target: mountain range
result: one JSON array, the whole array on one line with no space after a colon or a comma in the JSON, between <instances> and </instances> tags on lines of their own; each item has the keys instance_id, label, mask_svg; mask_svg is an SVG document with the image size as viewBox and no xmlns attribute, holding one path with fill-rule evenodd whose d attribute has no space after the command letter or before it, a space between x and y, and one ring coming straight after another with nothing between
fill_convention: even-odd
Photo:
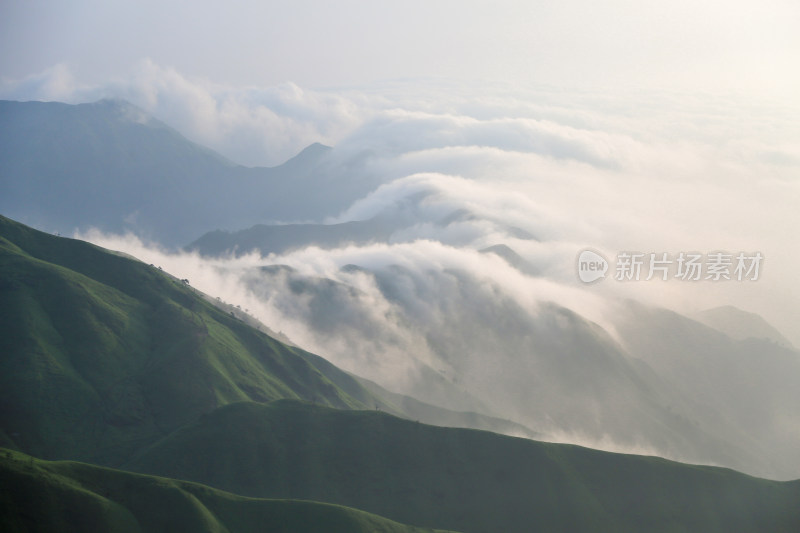
<instances>
[{"instance_id":1,"label":"mountain range","mask_svg":"<svg viewBox=\"0 0 800 533\"><path fill-rule=\"evenodd\" d=\"M449 409L472 410L517 422L550 439L571 441L629 451L642 450L675 459L708 464L720 464L761 476L789 479L800 469L796 428L800 420L800 394L794 384L800 372L800 354L792 348L765 338L736 339L684 315L628 300L618 304L610 321L615 327L613 334L557 302L540 305L532 314L497 284L457 269L418 271L393 264L370 267L348 264L333 278L305 274L287 266L252 268L240 274L252 294L306 328L304 342L327 354L334 362L394 390ZM399 340L425 349L372 358L368 354ZM391 382L392 367L403 364L409 369L403 383ZM391 317L373 312L376 298L390 308ZM335 351L328 346L359 346L358 350Z\"/></svg>"},{"instance_id":2,"label":"mountain range","mask_svg":"<svg viewBox=\"0 0 800 533\"><path fill-rule=\"evenodd\" d=\"M338 164L326 158L330 148L315 143L279 167L245 167L231 162L214 152L189 141L178 132L129 103L121 100L102 100L91 104L68 105L56 102L26 102L0 101L0 212L43 229L68 234L91 227L114 233L130 231L168 246L182 246L206 232L220 228L239 228L251 224L253 220L308 220L337 214L356 197L364 184L329 183L330 167Z\"/></svg>"},{"instance_id":3,"label":"mountain range","mask_svg":"<svg viewBox=\"0 0 800 533\"><path fill-rule=\"evenodd\" d=\"M9 531L253 531L267 527L289 531L583 531L795 531L800 529L800 429L800 351L759 315L729 305L690 315L629 299L607 300L598 315L575 301L545 250L564 246L548 228L489 208L467 193L450 195L424 175L398 179L364 154L313 144L277 168L246 168L184 138L181 134L126 101L104 100L89 105L0 101L0 522ZM109 234L132 233L148 243L115 251L61 235L93 229ZM168 259L171 272L130 256L140 254Z\"/></svg>"},{"instance_id":4,"label":"mountain range","mask_svg":"<svg viewBox=\"0 0 800 533\"><path fill-rule=\"evenodd\" d=\"M671 531L683 528L707 531L790 530L800 524L799 483L761 480L725 469L686 465L656 458L616 454L567 445L543 443L484 431L431 426L385 412L396 407L365 389L358 381L329 364L314 366L314 356L284 345L213 306L191 288L154 267L80 241L48 235L4 218L0 219L0 275L3 370L0 426L6 451L0 451L0 509L9 531L92 528L97 531L253 531L275 522L288 531L417 531L401 524L469 532L546 530L551 531ZM123 469L71 462L77 460Z\"/></svg>"},{"instance_id":5,"label":"mountain range","mask_svg":"<svg viewBox=\"0 0 800 533\"><path fill-rule=\"evenodd\" d=\"M336 505L296 500L274 500L247 498L192 483L124 472L82 463L45 461L17 452L0 450L0 514L4 531L12 532L49 531L74 532L162 532L166 533L179 531L244 533L258 531L361 533L434 533L430 529L407 526L364 512Z\"/></svg>"},{"instance_id":6,"label":"mountain range","mask_svg":"<svg viewBox=\"0 0 800 533\"><path fill-rule=\"evenodd\" d=\"M136 446L146 445L218 406L234 402L294 398L342 408L381 409L438 424L440 419L485 429L527 432L523 426L485 416L455 413L393 394L341 371L323 359L277 341L217 307L192 288L154 267L101 249L84 242L45 234L0 217L3 319L0 325L2 353L0 443L50 459L79 459L115 466L130 457Z\"/></svg>"},{"instance_id":7,"label":"mountain range","mask_svg":"<svg viewBox=\"0 0 800 533\"><path fill-rule=\"evenodd\" d=\"M470 425L482 415L480 428L626 451L642 450L679 460L722 465L769 478L790 479L800 475L800 456L793 445L799 437L800 401L792 379L800 374L800 352L759 316L727 307L687 318L631 301L618 303L602 328L557 300L526 310L514 292L458 266L418 270L396 255L389 263L373 265L368 258L382 247L433 241L454 250L498 258L522 277L548 281L548 266L530 258L546 240L472 204L458 205L428 189L412 189L396 197L378 194L377 209L359 210L367 219L326 218L367 200L383 179L362 166L370 155L341 156L333 149L314 144L283 165L273 168L245 168L189 141L168 126L125 101L105 100L88 105L32 102L0 102L0 210L51 231L95 228L108 232L130 231L161 246L181 247L213 261L253 253L268 257L260 266L231 273L244 288L282 321L283 339L316 352L345 369L370 380L387 398L388 390L430 405L412 416L433 423L454 418L430 409L476 413L468 417L453 415ZM341 255L350 250L369 250L332 272L311 274L281 263L296 253L317 249ZM285 224L264 223L281 218L294 221L312 217L316 222ZM225 310L256 324L233 306Z\"/></svg>"}]
</instances>

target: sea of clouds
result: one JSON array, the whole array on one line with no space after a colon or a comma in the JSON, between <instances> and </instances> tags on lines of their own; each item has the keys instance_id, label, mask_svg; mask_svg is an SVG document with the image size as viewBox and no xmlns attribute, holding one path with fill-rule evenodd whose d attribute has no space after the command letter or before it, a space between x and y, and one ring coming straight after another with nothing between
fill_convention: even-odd
<instances>
[{"instance_id":1,"label":"sea of clouds","mask_svg":"<svg viewBox=\"0 0 800 533\"><path fill-rule=\"evenodd\" d=\"M628 92L615 94L486 84L470 85L428 80L395 82L355 88L305 89L290 83L274 87L230 87L184 77L173 69L144 60L129 76L90 87L73 78L66 66L2 86L0 97L15 99L51 99L74 103L107 98L125 98L193 139L244 165L278 165L314 141L330 145L335 180L370 179L376 185L342 212L319 217L324 224L385 217L401 222L386 241L324 249L314 245L267 257L257 254L211 258L194 253L171 252L131 235L82 234L78 236L158 265L202 291L239 306L297 344L392 389L424 396L422 375L433 371L451 384L448 394L429 391L428 400L455 408L479 409L596 446L626 451L653 450L653 444L634 432L625 438L580 426L610 424L610 414L598 411L578 423L564 425L555 420L564 413L540 403L565 393L557 387L539 397L525 389L551 390L540 378L546 355L520 363L524 350L563 355L578 349L560 344L559 336L580 331L594 342L624 352L624 340L616 333L618 311L630 299L688 314L726 304L760 314L800 347L797 228L800 187L800 111L787 105L715 95ZM623 250L647 253L714 252L760 252L764 257L758 281L615 281L613 261ZM587 247L598 251L613 263L606 280L590 285L581 283L575 273L577 254ZM510 247L531 269L524 272L484 249L501 244ZM552 307L576 313L579 323ZM589 336L583 324L599 328ZM678 448L667 455L684 458ZM270 264L291 268L264 270Z\"/></svg>"}]
</instances>

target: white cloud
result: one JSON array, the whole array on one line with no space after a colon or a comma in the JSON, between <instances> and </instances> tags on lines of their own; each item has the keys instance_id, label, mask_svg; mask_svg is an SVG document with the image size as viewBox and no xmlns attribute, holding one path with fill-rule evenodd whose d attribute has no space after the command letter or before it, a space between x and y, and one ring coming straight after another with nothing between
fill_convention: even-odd
<instances>
[{"instance_id":1,"label":"white cloud","mask_svg":"<svg viewBox=\"0 0 800 533\"><path fill-rule=\"evenodd\" d=\"M365 179L382 187L357 200L334 220L367 219L388 209L397 211L402 199L423 193L427 199L404 216L419 218L396 239L437 239L452 245L480 247L503 239L502 225L522 228L548 244L515 243L517 249L545 266L546 272L563 284L571 277L570 247L592 246L611 254L626 248L676 253L687 250L763 251L767 258L764 278L757 284L683 286L651 284L603 287L594 290L650 299L681 308L733 303L759 312L791 336L798 314L792 302L798 296L789 280L800 257L792 245L800 185L796 177L800 168L800 113L798 109L755 100L670 93L594 93L522 88L499 84L469 86L443 82L418 85L398 82L337 91L311 91L290 83L273 87L230 87L187 78L175 70L145 60L127 76L91 86L74 80L64 65L22 82L4 84L3 96L42 98L55 95L72 102L111 96L127 98L193 138L240 162L276 164L314 141L336 145L333 157L341 164L329 180L345 184ZM434 222L460 208L484 220L441 228Z\"/></svg>"},{"instance_id":2,"label":"white cloud","mask_svg":"<svg viewBox=\"0 0 800 533\"><path fill-rule=\"evenodd\" d=\"M203 143L257 160L286 158L314 140L334 144L327 175L317 185L341 190L360 183L375 184L328 223L384 217L396 223L388 242L327 248L307 247L277 256L212 259L164 252L133 239L90 234L92 242L129 253L190 281L201 290L247 309L273 329L351 371L440 403L463 407L463 401L418 388L430 371L474 390L490 411L596 445L649 451L652 443L636 432L619 441L598 431L603 424L624 424L636 418L625 406L630 397L609 388L606 405L592 405L581 412L581 397L558 403L564 391L538 380L544 364L578 380L584 370L547 362L547 358L579 357L588 345L599 354L621 353L615 321L619 302L629 298L688 313L728 303L760 314L799 345L796 276L800 253L794 245L800 196L800 130L797 110L746 100L652 93L612 95L501 88L392 84L388 90L309 91L292 84L266 88L230 88L190 79L148 61L127 78L88 88L57 72L29 85L29 91L72 93L72 101L99 95L125 97ZM614 259L617 252L761 252L766 259L758 282L617 282L612 277L592 286L581 285L574 272L577 253L589 246ZM524 274L499 257L479 250L499 244L506 244L540 275ZM602 327L597 330L549 305L551 301ZM580 413L574 425L551 422L568 413ZM259 266L286 264L294 271L262 272ZM631 418L612 419L611 408L623 409ZM352 271L346 265L358 265L370 272ZM677 447L668 452L684 458Z\"/></svg>"},{"instance_id":3,"label":"white cloud","mask_svg":"<svg viewBox=\"0 0 800 533\"><path fill-rule=\"evenodd\" d=\"M305 90L292 83L266 88L221 86L204 80L191 80L172 68L159 65L150 60L143 60L127 75L95 85L78 84L67 65L59 65L42 73L20 81L6 80L0 88L0 98L25 100L56 100L71 103L83 103L105 98L126 99L175 128L191 140L216 150L236 163L252 166L268 166L280 164L312 143L335 144L361 121L365 110L359 104L359 98L329 92Z\"/></svg>"},{"instance_id":4,"label":"white cloud","mask_svg":"<svg viewBox=\"0 0 800 533\"><path fill-rule=\"evenodd\" d=\"M75 94L86 89L78 85L70 69L66 63L60 63L42 72L31 75L19 80L13 80L3 79L0 94L4 99L17 100L32 100L72 102Z\"/></svg>"}]
</instances>

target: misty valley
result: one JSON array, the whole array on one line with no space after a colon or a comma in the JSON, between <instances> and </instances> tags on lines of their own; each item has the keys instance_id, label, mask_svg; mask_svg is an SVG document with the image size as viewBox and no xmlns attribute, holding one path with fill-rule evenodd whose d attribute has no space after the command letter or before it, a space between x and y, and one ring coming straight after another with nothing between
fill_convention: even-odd
<instances>
[{"instance_id":1,"label":"misty valley","mask_svg":"<svg viewBox=\"0 0 800 533\"><path fill-rule=\"evenodd\" d=\"M290 532L800 531L800 355L790 258L782 230L770 232L724 213L756 203L772 206L758 223L783 228L796 207L786 184L797 166L730 155L784 148L779 139L742 137L735 144L719 141L740 124L742 108L716 110L714 128L702 129L713 105L686 100L668 127L631 111L621 96L582 103L580 95L505 95L494 100L453 96L446 89L430 94L419 109L400 97L341 94L372 113L330 147L315 141L278 166L245 166L204 145L138 106L117 97L81 103L0 100L0 523L4 531L285 531ZM755 251L765 260L758 281L699 279L615 279L614 256L634 250L649 254L679 250ZM742 185L754 171L769 173L771 182L757 189Z\"/></svg>"}]
</instances>

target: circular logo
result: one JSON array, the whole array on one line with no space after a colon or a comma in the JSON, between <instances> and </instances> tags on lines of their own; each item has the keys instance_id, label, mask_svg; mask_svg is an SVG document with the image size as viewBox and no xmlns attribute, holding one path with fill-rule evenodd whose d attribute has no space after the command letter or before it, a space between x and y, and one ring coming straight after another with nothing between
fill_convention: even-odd
<instances>
[{"instance_id":1,"label":"circular logo","mask_svg":"<svg viewBox=\"0 0 800 533\"><path fill-rule=\"evenodd\" d=\"M605 278L609 265L607 260L596 251L589 249L585 249L578 254L576 266L578 277L584 283L592 283Z\"/></svg>"}]
</instances>

